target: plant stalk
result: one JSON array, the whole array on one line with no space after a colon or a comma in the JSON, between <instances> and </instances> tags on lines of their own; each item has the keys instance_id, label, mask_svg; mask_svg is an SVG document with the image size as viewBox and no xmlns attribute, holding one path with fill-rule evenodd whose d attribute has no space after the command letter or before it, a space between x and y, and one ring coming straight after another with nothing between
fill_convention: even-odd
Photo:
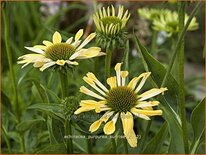
<instances>
[{"instance_id":1,"label":"plant stalk","mask_svg":"<svg viewBox=\"0 0 206 155\"><path fill-rule=\"evenodd\" d=\"M153 30L152 35L151 49L151 53L153 53L155 55L157 51L156 52L157 48L157 40L158 32L155 30Z\"/></svg>"},{"instance_id":2,"label":"plant stalk","mask_svg":"<svg viewBox=\"0 0 206 155\"><path fill-rule=\"evenodd\" d=\"M108 48L106 50L106 55L105 64L106 78L110 77L110 72L111 62L112 54L112 50Z\"/></svg>"},{"instance_id":3,"label":"plant stalk","mask_svg":"<svg viewBox=\"0 0 206 155\"><path fill-rule=\"evenodd\" d=\"M185 100L184 83L184 37L180 43L180 46L178 56L179 67L178 69L179 73L178 75L179 91L178 102L179 100L181 114L182 126L183 136L185 152L187 155L189 152L188 136L187 127L186 113L185 104ZM179 13L179 27L180 31L182 31L184 27L185 13L185 2L180 2L179 10L178 15Z\"/></svg>"},{"instance_id":4,"label":"plant stalk","mask_svg":"<svg viewBox=\"0 0 206 155\"><path fill-rule=\"evenodd\" d=\"M67 153L72 154L73 152L72 134L72 131L71 122L70 118L66 117L68 118L65 118L64 127L65 132L65 136L67 136L66 141ZM68 92L68 87L67 89L68 83L67 74L60 71L59 73L60 77L61 89L62 95L62 99L63 99L67 96Z\"/></svg>"}]
</instances>

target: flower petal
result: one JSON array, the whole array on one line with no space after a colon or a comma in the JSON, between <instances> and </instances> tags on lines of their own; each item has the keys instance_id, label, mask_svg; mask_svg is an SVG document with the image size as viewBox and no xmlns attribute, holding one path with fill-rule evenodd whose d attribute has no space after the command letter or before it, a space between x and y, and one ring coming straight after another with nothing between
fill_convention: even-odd
<instances>
[{"instance_id":1,"label":"flower petal","mask_svg":"<svg viewBox=\"0 0 206 155\"><path fill-rule=\"evenodd\" d=\"M86 59L98 56L101 50L101 48L97 47L91 47L86 50L81 52L76 58L77 59Z\"/></svg>"},{"instance_id":2,"label":"flower petal","mask_svg":"<svg viewBox=\"0 0 206 155\"><path fill-rule=\"evenodd\" d=\"M43 45L35 45L34 48L39 48L37 49L45 50L47 47Z\"/></svg>"},{"instance_id":3,"label":"flower petal","mask_svg":"<svg viewBox=\"0 0 206 155\"><path fill-rule=\"evenodd\" d=\"M98 120L96 121L90 125L89 131L92 132L94 132L99 129L100 126L102 122L101 120Z\"/></svg>"},{"instance_id":4,"label":"flower petal","mask_svg":"<svg viewBox=\"0 0 206 155\"><path fill-rule=\"evenodd\" d=\"M48 68L56 64L56 62L52 62L54 61L46 63L40 68L40 71L43 71Z\"/></svg>"},{"instance_id":5,"label":"flower petal","mask_svg":"<svg viewBox=\"0 0 206 155\"><path fill-rule=\"evenodd\" d=\"M145 110L133 108L131 110L133 113L142 114L149 116L151 116L162 115L162 110Z\"/></svg>"},{"instance_id":6,"label":"flower petal","mask_svg":"<svg viewBox=\"0 0 206 155\"><path fill-rule=\"evenodd\" d=\"M105 134L108 135L113 134L116 128L115 127L116 122L118 118L119 113L117 113L113 118L112 120L106 123L103 129Z\"/></svg>"},{"instance_id":7,"label":"flower petal","mask_svg":"<svg viewBox=\"0 0 206 155\"><path fill-rule=\"evenodd\" d=\"M77 41L82 37L83 33L83 29L81 29L76 33L75 38L75 43Z\"/></svg>"},{"instance_id":8,"label":"flower petal","mask_svg":"<svg viewBox=\"0 0 206 155\"><path fill-rule=\"evenodd\" d=\"M126 115L123 111L120 116L121 117L124 133L124 134L127 140L131 147L136 147L137 145L137 140L134 130L133 131L134 122L132 114L129 112L126 113Z\"/></svg>"},{"instance_id":9,"label":"flower petal","mask_svg":"<svg viewBox=\"0 0 206 155\"><path fill-rule=\"evenodd\" d=\"M139 101L144 101L145 100L153 97L164 92L165 91L169 89L165 88L158 88L160 89L156 88L152 88L154 89L151 89L145 92L138 96L140 98Z\"/></svg>"},{"instance_id":10,"label":"flower petal","mask_svg":"<svg viewBox=\"0 0 206 155\"><path fill-rule=\"evenodd\" d=\"M71 38L67 39L66 43L71 44L73 39L73 37L69 37Z\"/></svg>"},{"instance_id":11,"label":"flower petal","mask_svg":"<svg viewBox=\"0 0 206 155\"><path fill-rule=\"evenodd\" d=\"M24 47L27 49L36 53L43 54L44 54L44 51L38 48L32 47Z\"/></svg>"},{"instance_id":12,"label":"flower petal","mask_svg":"<svg viewBox=\"0 0 206 155\"><path fill-rule=\"evenodd\" d=\"M47 47L53 45L53 43L49 41L45 40L44 39L43 44L47 46Z\"/></svg>"},{"instance_id":13,"label":"flower petal","mask_svg":"<svg viewBox=\"0 0 206 155\"><path fill-rule=\"evenodd\" d=\"M101 100L105 100L105 98L93 92L84 86L81 86L80 88L80 92L84 93L85 94L96 98Z\"/></svg>"},{"instance_id":14,"label":"flower petal","mask_svg":"<svg viewBox=\"0 0 206 155\"><path fill-rule=\"evenodd\" d=\"M117 87L116 78L116 76L112 77L111 77L107 79L107 83L110 87L111 88Z\"/></svg>"},{"instance_id":15,"label":"flower petal","mask_svg":"<svg viewBox=\"0 0 206 155\"><path fill-rule=\"evenodd\" d=\"M62 39L61 34L60 33L56 31L53 35L53 39L52 39L54 44L59 43L61 43Z\"/></svg>"},{"instance_id":16,"label":"flower petal","mask_svg":"<svg viewBox=\"0 0 206 155\"><path fill-rule=\"evenodd\" d=\"M96 33L91 33L82 43L77 49L78 50L82 49L82 48L90 42L96 35Z\"/></svg>"},{"instance_id":17,"label":"flower petal","mask_svg":"<svg viewBox=\"0 0 206 155\"><path fill-rule=\"evenodd\" d=\"M66 62L65 60L58 60L57 59L56 64L60 66L64 66Z\"/></svg>"},{"instance_id":18,"label":"flower petal","mask_svg":"<svg viewBox=\"0 0 206 155\"><path fill-rule=\"evenodd\" d=\"M115 66L116 75L117 79L117 86L121 86L121 80L120 76L121 68L122 63L117 63Z\"/></svg>"}]
</instances>

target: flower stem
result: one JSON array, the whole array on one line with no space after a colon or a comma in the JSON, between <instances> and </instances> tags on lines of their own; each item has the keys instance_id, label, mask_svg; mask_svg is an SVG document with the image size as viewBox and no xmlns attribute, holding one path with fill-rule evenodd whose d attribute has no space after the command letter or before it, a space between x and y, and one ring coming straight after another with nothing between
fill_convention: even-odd
<instances>
[{"instance_id":1,"label":"flower stem","mask_svg":"<svg viewBox=\"0 0 206 155\"><path fill-rule=\"evenodd\" d=\"M88 154L92 154L92 147L91 140L87 134L87 144Z\"/></svg>"},{"instance_id":2,"label":"flower stem","mask_svg":"<svg viewBox=\"0 0 206 155\"><path fill-rule=\"evenodd\" d=\"M180 106L181 114L182 126L183 136L185 152L187 155L189 152L188 136L187 127L186 113L185 108L185 100L184 83L184 38L183 38L180 44L181 44L180 47L178 55L179 69L178 67L179 75L178 73L179 90L179 94L178 99ZM184 2L180 2L179 10L178 15L179 13L179 27L180 31L182 31L184 27L185 13L185 4Z\"/></svg>"},{"instance_id":3,"label":"flower stem","mask_svg":"<svg viewBox=\"0 0 206 155\"><path fill-rule=\"evenodd\" d=\"M73 148L72 137L69 136L72 136L72 131L70 117L68 120L68 117L65 121L64 127L65 131L65 135L69 137L67 138L66 139L67 153L70 154L74 153L73 152Z\"/></svg>"},{"instance_id":4,"label":"flower stem","mask_svg":"<svg viewBox=\"0 0 206 155\"><path fill-rule=\"evenodd\" d=\"M67 75L60 71L59 73L60 77L61 88L62 98L63 100L67 95L68 89L67 88L68 82L67 84L68 79L67 81Z\"/></svg>"},{"instance_id":5,"label":"flower stem","mask_svg":"<svg viewBox=\"0 0 206 155\"><path fill-rule=\"evenodd\" d=\"M193 18L197 12L202 6L204 4L203 1L199 1L193 10L189 17L189 18L186 23L178 38L178 40L174 51L173 52L171 60L168 67L167 71L165 75L162 83L161 86L164 87L167 81L169 74L170 73L174 63L175 57L176 59L177 52L178 52L181 45L181 42L183 38L184 37L188 27L191 22Z\"/></svg>"},{"instance_id":6,"label":"flower stem","mask_svg":"<svg viewBox=\"0 0 206 155\"><path fill-rule=\"evenodd\" d=\"M158 32L154 30L153 29L152 36L151 49L151 53L156 54L157 46L157 38Z\"/></svg>"},{"instance_id":7,"label":"flower stem","mask_svg":"<svg viewBox=\"0 0 206 155\"><path fill-rule=\"evenodd\" d=\"M9 32L8 27L9 29L8 20L8 15L6 11L4 11L8 8L3 8L3 13L2 11L3 16L4 28L5 30L4 31L5 43L7 55L8 63L9 65L10 77L12 81L13 89L13 96L14 102L13 100L14 108L14 112L16 115L18 123L20 122L20 119L21 115L20 117L21 111L20 113L20 108L19 108L20 106L18 102L18 95L16 79L14 70L12 64L13 66L12 61L12 55L10 50L9 41L10 43L9 38ZM4 4L7 5L9 4Z\"/></svg>"},{"instance_id":8,"label":"flower stem","mask_svg":"<svg viewBox=\"0 0 206 155\"><path fill-rule=\"evenodd\" d=\"M65 139L67 140L66 141L67 153L72 154L73 152L72 134L72 131L71 122L70 118L66 118L64 124L65 135L69 137ZM67 87L68 85L67 80L68 82L67 78L67 74L64 73L60 71L59 73L60 77L61 89L62 95L62 99L64 99L67 95L68 89Z\"/></svg>"},{"instance_id":9,"label":"flower stem","mask_svg":"<svg viewBox=\"0 0 206 155\"><path fill-rule=\"evenodd\" d=\"M106 55L105 64L106 78L110 77L110 73L111 61L112 53L111 49L107 48L106 51Z\"/></svg>"},{"instance_id":10,"label":"flower stem","mask_svg":"<svg viewBox=\"0 0 206 155\"><path fill-rule=\"evenodd\" d=\"M115 154L116 154L116 145L115 138L111 138L112 144L112 153Z\"/></svg>"},{"instance_id":11,"label":"flower stem","mask_svg":"<svg viewBox=\"0 0 206 155\"><path fill-rule=\"evenodd\" d=\"M128 150L127 141L125 137L123 139L123 143L125 154L128 154ZM120 127L121 133L124 137L124 135L123 126L121 122L121 129Z\"/></svg>"}]
</instances>

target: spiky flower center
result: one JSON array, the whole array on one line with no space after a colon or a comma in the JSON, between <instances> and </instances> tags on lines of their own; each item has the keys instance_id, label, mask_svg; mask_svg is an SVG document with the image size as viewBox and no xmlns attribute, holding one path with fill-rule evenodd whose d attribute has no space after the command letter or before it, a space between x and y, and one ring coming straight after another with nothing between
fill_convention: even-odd
<instances>
[{"instance_id":1,"label":"spiky flower center","mask_svg":"<svg viewBox=\"0 0 206 155\"><path fill-rule=\"evenodd\" d=\"M109 16L105 17L101 19L103 23L104 26L112 24L114 25L119 24L121 25L122 22L121 19L120 19L117 17L112 16Z\"/></svg>"},{"instance_id":2,"label":"spiky flower center","mask_svg":"<svg viewBox=\"0 0 206 155\"><path fill-rule=\"evenodd\" d=\"M134 108L136 101L137 103L137 96L134 91L129 88L125 86L120 86L118 87L112 88L109 92L107 96L107 100L108 106L112 108L114 111L121 112L125 112L129 111L133 106Z\"/></svg>"},{"instance_id":3,"label":"spiky flower center","mask_svg":"<svg viewBox=\"0 0 206 155\"><path fill-rule=\"evenodd\" d=\"M54 44L46 48L45 52L45 56L48 58L52 59L53 61L62 60L68 60L73 53L75 52L75 48L74 46L67 43L57 43L55 44Z\"/></svg>"}]
</instances>

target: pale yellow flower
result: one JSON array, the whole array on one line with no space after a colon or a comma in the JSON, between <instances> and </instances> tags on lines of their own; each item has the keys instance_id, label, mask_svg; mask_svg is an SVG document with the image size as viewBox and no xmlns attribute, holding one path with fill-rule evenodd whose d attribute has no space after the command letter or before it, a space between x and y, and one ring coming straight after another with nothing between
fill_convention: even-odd
<instances>
[{"instance_id":1,"label":"pale yellow flower","mask_svg":"<svg viewBox=\"0 0 206 155\"><path fill-rule=\"evenodd\" d=\"M73 40L73 37L69 38L66 42L62 42L62 38L60 33L56 31L53 35L52 40L52 42L45 40L43 42L44 45L36 45L33 47L24 47L27 49L33 52L35 52L35 54L27 54L22 56L17 59L19 59L18 64L24 64L22 68L26 66L31 63L32 63L34 67L40 68L40 71L43 71L48 68L52 66L63 66L61 67L69 66L78 65L78 62L75 60L82 59L86 59L98 56L105 55L105 54L101 52L101 48L97 47L84 48L96 35L96 33L92 33L83 41L80 40L83 34L83 29L80 29L76 34Z\"/></svg>"},{"instance_id":2,"label":"pale yellow flower","mask_svg":"<svg viewBox=\"0 0 206 155\"><path fill-rule=\"evenodd\" d=\"M154 20L153 23L153 29L157 31L164 31L168 33L168 36L172 36L171 35L179 32L179 28L178 19L179 21L178 13L176 12L169 11L164 14L161 14L159 18ZM196 18L197 17L193 17L193 18L187 30L188 31L193 31L197 29L198 29L198 24ZM186 23L189 18L189 17L186 13L185 16L184 24L186 24Z\"/></svg>"},{"instance_id":3,"label":"pale yellow flower","mask_svg":"<svg viewBox=\"0 0 206 155\"><path fill-rule=\"evenodd\" d=\"M127 140L131 147L137 147L137 139L135 133L133 129L134 124L134 120L133 115L142 118L146 120L150 120L149 116L162 115L162 110L154 110L152 107L156 106L160 103L157 101L147 101L147 99L151 98L157 95L162 94L168 89L166 88L154 88L147 91L143 93L140 93L140 90L143 86L147 79L151 73L149 72L143 73L137 77L134 77L127 85L126 80L128 75L128 71L121 71L121 63L117 63L115 67L116 75L107 79L107 83L110 87L110 90L102 84L96 77L93 73L89 72L83 79L86 83L96 90L96 92L94 92L84 86L80 87L80 92L95 98L98 100L82 100L80 103L80 108L75 111L75 114L77 114L88 111L94 110L96 113L105 112L103 116L92 124L89 129L90 132L95 132L100 127L102 123L106 123L103 129L105 134L108 135L112 134L116 131L115 125L119 117L121 118L124 134Z\"/></svg>"},{"instance_id":4,"label":"pale yellow flower","mask_svg":"<svg viewBox=\"0 0 206 155\"><path fill-rule=\"evenodd\" d=\"M94 24L95 22L97 36L96 39L98 45L104 48L110 47L123 46L123 44L125 44L126 35L125 28L127 22L130 16L130 15L127 9L124 13L124 8L121 4L118 9L118 13L115 13L115 9L113 5L110 6L106 8L103 7L98 10L93 16Z\"/></svg>"}]
</instances>

